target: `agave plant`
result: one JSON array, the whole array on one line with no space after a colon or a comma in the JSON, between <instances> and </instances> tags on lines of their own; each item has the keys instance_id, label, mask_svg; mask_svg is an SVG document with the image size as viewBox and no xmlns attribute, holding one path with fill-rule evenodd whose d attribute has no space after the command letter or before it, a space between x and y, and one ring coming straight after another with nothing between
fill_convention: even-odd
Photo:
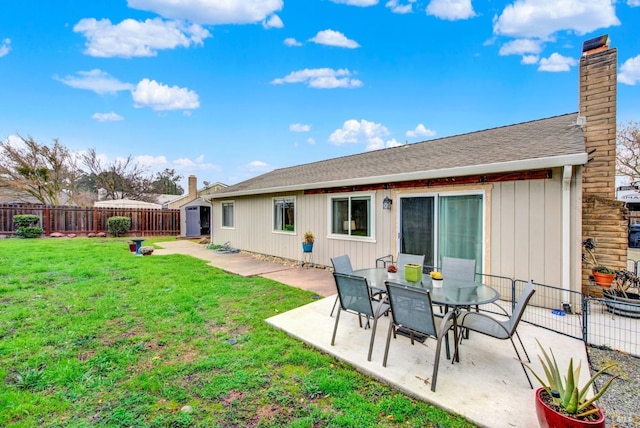
<instances>
[{"instance_id":1,"label":"agave plant","mask_svg":"<svg viewBox=\"0 0 640 428\"><path fill-rule=\"evenodd\" d=\"M585 398L596 378L615 367L615 363L608 364L599 371L593 375L585 385L581 387L577 384L580 375L581 363L574 369L573 358L570 358L566 376L563 378L552 350L549 348L550 356L544 349L538 340L535 339L542 352L542 356L538 355L540 361L544 370L547 381L546 383L526 362L522 362L525 366L535 377L540 383L552 399L554 405L560 407L567 413L579 419L598 412L598 409L591 405L603 395L618 375L613 376L592 398Z\"/></svg>"}]
</instances>

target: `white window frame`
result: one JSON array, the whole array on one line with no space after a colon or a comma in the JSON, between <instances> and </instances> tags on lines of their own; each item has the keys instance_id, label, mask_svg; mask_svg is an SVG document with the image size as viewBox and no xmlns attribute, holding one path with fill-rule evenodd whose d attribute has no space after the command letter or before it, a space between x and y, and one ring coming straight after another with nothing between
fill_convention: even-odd
<instances>
[{"instance_id":1,"label":"white window frame","mask_svg":"<svg viewBox=\"0 0 640 428\"><path fill-rule=\"evenodd\" d=\"M295 196L284 196L280 197L272 197L272 232L279 234L286 234L295 235L297 231L297 202ZM276 229L276 222L275 211L276 203L282 201L288 201L293 202L293 206L294 212L293 217L293 221L294 231L280 230Z\"/></svg>"},{"instance_id":2,"label":"white window frame","mask_svg":"<svg viewBox=\"0 0 640 428\"><path fill-rule=\"evenodd\" d=\"M327 195L327 223L328 239L345 240L358 241L375 242L375 234L376 230L375 226L376 222L375 216L377 204L375 192L355 192L351 193L334 193ZM333 218L333 201L336 199L343 199L348 198L349 202L349 210L351 207L351 198L361 198L363 197L369 197L369 210L368 214L369 218L369 236L362 236L347 234L338 234L332 232Z\"/></svg>"},{"instance_id":3,"label":"white window frame","mask_svg":"<svg viewBox=\"0 0 640 428\"><path fill-rule=\"evenodd\" d=\"M226 201L221 201L221 229L235 229L235 200L224 200ZM231 221L232 224L229 226L225 225L225 206L229 206L227 205L231 205L233 209Z\"/></svg>"}]
</instances>

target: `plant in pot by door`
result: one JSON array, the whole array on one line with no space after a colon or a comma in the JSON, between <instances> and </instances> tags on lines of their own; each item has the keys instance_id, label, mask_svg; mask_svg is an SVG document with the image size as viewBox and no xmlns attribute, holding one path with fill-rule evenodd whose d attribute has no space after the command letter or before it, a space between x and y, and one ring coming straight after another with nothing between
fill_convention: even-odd
<instances>
[{"instance_id":1,"label":"plant in pot by door","mask_svg":"<svg viewBox=\"0 0 640 428\"><path fill-rule=\"evenodd\" d=\"M566 371L566 375L561 372L552 350L548 354L537 339L535 339L542 352L538 357L542 365L547 383L525 362L521 361L524 365L535 377L542 386L536 390L535 395L536 412L539 424L543 428L605 427L605 417L602 410L594 402L603 395L618 376L613 376L594 396L587 398L595 379L615 367L615 363L608 364L595 374L582 386L578 385L581 366L580 362L574 369L573 358L570 359Z\"/></svg>"},{"instance_id":2,"label":"plant in pot by door","mask_svg":"<svg viewBox=\"0 0 640 428\"><path fill-rule=\"evenodd\" d=\"M302 242L303 252L307 253L312 252L313 248L313 244L315 240L315 238L312 232L308 231L304 233L304 241Z\"/></svg>"},{"instance_id":3,"label":"plant in pot by door","mask_svg":"<svg viewBox=\"0 0 640 428\"><path fill-rule=\"evenodd\" d=\"M596 241L592 238L588 238L583 241L582 246L584 250L582 257L583 261L591 265L592 267L592 273L595 281L598 286L606 288L610 287L616 275L616 271L604 265L598 263L594 253L596 246Z\"/></svg>"}]
</instances>

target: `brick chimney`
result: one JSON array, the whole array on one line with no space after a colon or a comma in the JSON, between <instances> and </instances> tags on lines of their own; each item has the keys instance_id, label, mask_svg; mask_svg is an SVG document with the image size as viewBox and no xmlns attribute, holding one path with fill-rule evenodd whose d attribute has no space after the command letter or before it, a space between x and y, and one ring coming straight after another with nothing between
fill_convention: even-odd
<instances>
[{"instance_id":1,"label":"brick chimney","mask_svg":"<svg viewBox=\"0 0 640 428\"><path fill-rule=\"evenodd\" d=\"M613 199L615 195L616 126L617 61L617 49L608 47L609 41L608 36L603 36L583 42L583 55L580 60L579 101L579 114L586 119L583 128L586 147L590 161L585 169L583 177L583 191L585 195L596 195Z\"/></svg>"},{"instance_id":2,"label":"brick chimney","mask_svg":"<svg viewBox=\"0 0 640 428\"><path fill-rule=\"evenodd\" d=\"M579 114L583 123L583 133L589 161L584 167L582 177L582 231L583 239L594 238L597 244L596 255L599 263L616 270L626 268L627 248L628 243L627 232L628 223L627 212L623 202L615 200L616 141L617 61L617 49L609 47L609 39L607 35L584 41L579 74ZM589 286L590 267L583 263L583 293L599 296Z\"/></svg>"},{"instance_id":3,"label":"brick chimney","mask_svg":"<svg viewBox=\"0 0 640 428\"><path fill-rule=\"evenodd\" d=\"M188 192L189 200L195 200L197 197L197 177L194 175L190 175L188 178Z\"/></svg>"}]
</instances>

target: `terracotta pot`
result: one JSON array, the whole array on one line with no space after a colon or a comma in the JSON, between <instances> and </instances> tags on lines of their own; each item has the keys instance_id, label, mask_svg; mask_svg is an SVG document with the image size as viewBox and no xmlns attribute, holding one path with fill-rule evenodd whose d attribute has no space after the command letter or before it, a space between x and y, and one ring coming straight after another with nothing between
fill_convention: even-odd
<instances>
[{"instance_id":1,"label":"terracotta pot","mask_svg":"<svg viewBox=\"0 0 640 428\"><path fill-rule=\"evenodd\" d=\"M593 276L595 281L598 286L605 288L610 288L611 284L615 278L617 274L609 274L592 271Z\"/></svg>"},{"instance_id":2,"label":"terracotta pot","mask_svg":"<svg viewBox=\"0 0 640 428\"><path fill-rule=\"evenodd\" d=\"M134 243L130 243L129 246L130 252L135 253L136 251L136 244Z\"/></svg>"},{"instance_id":3,"label":"terracotta pot","mask_svg":"<svg viewBox=\"0 0 640 428\"><path fill-rule=\"evenodd\" d=\"M595 427L600 428L605 428L605 419L604 414L601 409L598 409L597 419L590 421L579 420L567 415L558 412L549 406L541 396L541 393L548 397L545 388L537 388L535 396L536 412L538 421L541 428L576 428L587 427L591 428Z\"/></svg>"}]
</instances>

